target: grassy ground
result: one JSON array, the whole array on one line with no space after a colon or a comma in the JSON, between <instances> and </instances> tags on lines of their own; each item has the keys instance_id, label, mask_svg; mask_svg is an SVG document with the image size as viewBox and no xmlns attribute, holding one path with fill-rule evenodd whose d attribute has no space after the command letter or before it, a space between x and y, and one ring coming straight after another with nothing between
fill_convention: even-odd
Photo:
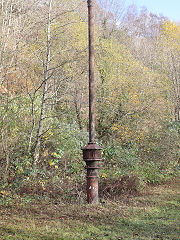
<instances>
[{"instance_id":1,"label":"grassy ground","mask_svg":"<svg viewBox=\"0 0 180 240\"><path fill-rule=\"evenodd\" d=\"M70 239L75 240L108 240L112 239L116 240L120 239L127 240L140 240L138 239L154 240L158 239L165 240L176 240L180 239L179 229L180 219L179 211L180 209L180 186L178 182L161 186L151 187L140 196L132 197L134 196L124 195L113 201L107 200L97 206L82 204L68 204L53 201L32 199L27 196L23 198L8 196L4 196L0 198L0 240L24 240L28 239L33 240L62 240L66 240Z\"/></svg>"}]
</instances>

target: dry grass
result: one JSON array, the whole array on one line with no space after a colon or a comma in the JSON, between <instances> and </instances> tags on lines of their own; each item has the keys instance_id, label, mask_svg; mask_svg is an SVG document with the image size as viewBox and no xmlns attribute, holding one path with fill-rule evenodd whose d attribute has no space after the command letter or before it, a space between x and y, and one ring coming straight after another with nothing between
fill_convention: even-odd
<instances>
[{"instance_id":1,"label":"dry grass","mask_svg":"<svg viewBox=\"0 0 180 240\"><path fill-rule=\"evenodd\" d=\"M82 204L71 204L59 202L54 200L46 199L41 200L27 196L23 198L16 196L5 196L1 198L0 213L0 239L5 240L10 239L14 240L39 239L58 239L56 240L65 239L79 240L82 239L87 240L94 239L101 240L112 239L116 240L120 239L127 240L145 239L150 240L160 239L167 240L179 240L179 225L180 219L178 210L180 210L180 199L179 195L180 191L179 184L179 180L173 183L159 186L150 186L139 196L125 195L121 195L113 201L107 200L97 206Z\"/></svg>"}]
</instances>

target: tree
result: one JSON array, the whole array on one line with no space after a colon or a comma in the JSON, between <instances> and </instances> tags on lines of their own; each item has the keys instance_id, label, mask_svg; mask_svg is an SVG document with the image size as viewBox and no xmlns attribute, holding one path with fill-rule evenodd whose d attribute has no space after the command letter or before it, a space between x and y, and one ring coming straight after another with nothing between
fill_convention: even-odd
<instances>
[{"instance_id":1,"label":"tree","mask_svg":"<svg viewBox=\"0 0 180 240\"><path fill-rule=\"evenodd\" d=\"M14 95L15 91L14 86L16 75L17 65L17 61L19 54L19 46L21 39L21 32L23 28L24 14L22 11L23 7L23 3L21 0L15 1L7 1L1 0L0 5L0 27L1 25L0 32L0 87L3 92L3 94L0 100L1 118L1 122L0 126L1 128L2 148L6 159L5 176L7 176L9 166L10 162L10 153L12 152L14 145L12 139L12 126L13 128L12 119L12 111L15 97Z\"/></svg>"},{"instance_id":2,"label":"tree","mask_svg":"<svg viewBox=\"0 0 180 240\"><path fill-rule=\"evenodd\" d=\"M169 79L169 86L170 94L173 104L174 120L179 121L180 121L180 82L179 78L180 72L180 40L180 25L174 23L169 21L164 21L160 38L158 40L157 45L157 49L159 56L159 62L160 62L163 73L167 75Z\"/></svg>"}]
</instances>

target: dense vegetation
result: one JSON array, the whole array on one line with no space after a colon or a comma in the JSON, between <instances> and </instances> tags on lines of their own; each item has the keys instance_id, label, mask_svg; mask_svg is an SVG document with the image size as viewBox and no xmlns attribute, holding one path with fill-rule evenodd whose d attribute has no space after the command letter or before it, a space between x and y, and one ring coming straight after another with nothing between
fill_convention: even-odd
<instances>
[{"instance_id":1,"label":"dense vegetation","mask_svg":"<svg viewBox=\"0 0 180 240\"><path fill-rule=\"evenodd\" d=\"M0 0L0 7L0 170L1 190L11 188L22 194L44 194L64 198L84 199L84 189L82 185L86 181L81 149L88 141L88 61L87 10L86 1L62 0L14 0L8 1ZM126 176L137 180L134 185L130 184L127 190L137 190L147 183L158 183L169 180L176 176L178 172L180 157L180 62L180 25L163 17L159 17L150 13L144 7L139 13L134 5L123 11L123 6L119 4L120 11L115 11L115 7L109 3L106 9L96 1L95 6L95 13L96 111L96 140L103 148L103 161L100 176L101 185L106 190L110 183L114 183L114 187L109 187L112 194L116 189L117 181ZM104 190L104 194L109 194Z\"/></svg>"}]
</instances>

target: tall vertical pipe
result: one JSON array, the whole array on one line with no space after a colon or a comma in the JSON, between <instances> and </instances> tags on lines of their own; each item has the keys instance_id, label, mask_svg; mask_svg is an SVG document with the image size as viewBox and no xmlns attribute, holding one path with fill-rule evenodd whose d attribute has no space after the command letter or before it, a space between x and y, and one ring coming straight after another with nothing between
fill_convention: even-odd
<instances>
[{"instance_id":1,"label":"tall vertical pipe","mask_svg":"<svg viewBox=\"0 0 180 240\"><path fill-rule=\"evenodd\" d=\"M89 38L89 142L90 142L94 143L95 139L95 88L94 69L94 36L93 17L93 0L88 0L88 20Z\"/></svg>"},{"instance_id":2,"label":"tall vertical pipe","mask_svg":"<svg viewBox=\"0 0 180 240\"><path fill-rule=\"evenodd\" d=\"M83 158L86 163L87 175L87 199L88 203L96 204L99 202L98 191L99 190L98 183L98 169L100 168L98 163L102 160L101 153L101 147L98 146L95 142L95 89L94 68L94 45L93 18L93 0L89 0L87 1L88 5L88 18L89 40L89 141L88 145L83 148Z\"/></svg>"}]
</instances>

